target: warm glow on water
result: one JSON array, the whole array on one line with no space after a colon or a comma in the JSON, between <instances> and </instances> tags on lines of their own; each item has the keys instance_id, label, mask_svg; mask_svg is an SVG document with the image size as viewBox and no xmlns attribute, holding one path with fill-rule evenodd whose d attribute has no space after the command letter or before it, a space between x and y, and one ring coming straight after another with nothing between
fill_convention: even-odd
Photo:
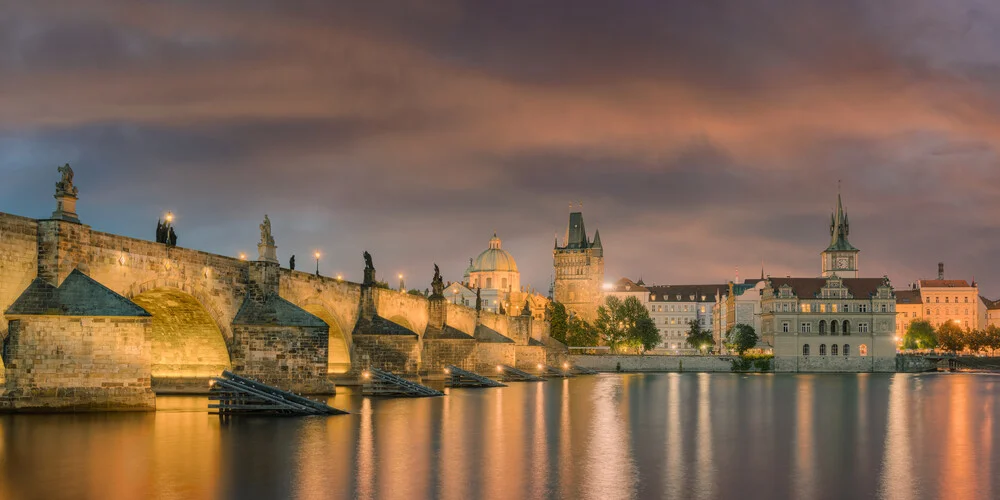
<instances>
[{"instance_id":1,"label":"warm glow on water","mask_svg":"<svg viewBox=\"0 0 1000 500\"><path fill-rule=\"evenodd\" d=\"M205 412L205 398L168 396L158 400L159 412L148 414L0 415L0 499L256 499L362 499L589 498L768 499L779 498L1000 499L1000 453L997 411L1000 376L960 374L898 375L771 375L687 374L609 375L516 384L504 389L452 390L446 398L375 400L344 393L332 399L332 405L350 410L352 415L326 418L246 418L223 423Z\"/></svg>"}]
</instances>

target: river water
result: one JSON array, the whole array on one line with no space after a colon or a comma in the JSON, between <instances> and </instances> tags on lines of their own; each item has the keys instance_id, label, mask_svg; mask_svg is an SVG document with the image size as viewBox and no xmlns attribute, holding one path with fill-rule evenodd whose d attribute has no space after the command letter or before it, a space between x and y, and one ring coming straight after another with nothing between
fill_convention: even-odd
<instances>
[{"instance_id":1,"label":"river water","mask_svg":"<svg viewBox=\"0 0 1000 500\"><path fill-rule=\"evenodd\" d=\"M206 412L207 399L198 397L160 397L154 414L0 415L0 499L173 499L384 498L415 499L654 498L679 499L1000 498L1000 376L979 374L871 375L606 374L537 383L516 383L501 389L455 389L445 397L418 399L372 399L344 393L330 399L331 404L353 412L347 416L288 418L240 418L224 423Z\"/></svg>"}]
</instances>

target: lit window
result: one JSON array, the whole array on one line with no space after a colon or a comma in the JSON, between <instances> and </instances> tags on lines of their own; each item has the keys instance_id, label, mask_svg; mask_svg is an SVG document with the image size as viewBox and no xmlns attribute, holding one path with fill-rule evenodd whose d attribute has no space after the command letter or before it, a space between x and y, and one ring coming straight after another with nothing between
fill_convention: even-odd
<instances>
[{"instance_id":1,"label":"lit window","mask_svg":"<svg viewBox=\"0 0 1000 500\"><path fill-rule=\"evenodd\" d=\"M868 352L868 350L867 345L863 344L862 343L859 347L859 355L862 356L867 356Z\"/></svg>"},{"instance_id":2,"label":"lit window","mask_svg":"<svg viewBox=\"0 0 1000 500\"><path fill-rule=\"evenodd\" d=\"M820 304L820 308L819 312L824 313L825 313L827 308L826 309L826 304Z\"/></svg>"},{"instance_id":3,"label":"lit window","mask_svg":"<svg viewBox=\"0 0 1000 500\"><path fill-rule=\"evenodd\" d=\"M801 304L801 311L804 312L811 312L811 305L809 304Z\"/></svg>"},{"instance_id":4,"label":"lit window","mask_svg":"<svg viewBox=\"0 0 1000 500\"><path fill-rule=\"evenodd\" d=\"M837 313L838 311L838 305L836 304L832 304L831 307L831 312L833 313Z\"/></svg>"}]
</instances>

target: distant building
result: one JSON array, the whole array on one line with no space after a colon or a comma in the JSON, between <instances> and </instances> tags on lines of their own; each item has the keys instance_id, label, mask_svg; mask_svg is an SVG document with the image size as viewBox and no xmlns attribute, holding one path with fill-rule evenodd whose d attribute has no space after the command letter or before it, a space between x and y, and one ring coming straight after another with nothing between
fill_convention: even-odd
<instances>
[{"instance_id":1,"label":"distant building","mask_svg":"<svg viewBox=\"0 0 1000 500\"><path fill-rule=\"evenodd\" d=\"M895 290L896 304L896 330L895 337L902 340L911 322L923 318L923 305L920 291L915 284L908 290Z\"/></svg>"},{"instance_id":2,"label":"distant building","mask_svg":"<svg viewBox=\"0 0 1000 500\"><path fill-rule=\"evenodd\" d=\"M681 352L698 352L686 343L690 321L697 321L700 327L706 330L712 330L712 315L717 295L727 288L724 284L709 284L707 285L667 285L649 286L649 305L651 316L660 328L664 348Z\"/></svg>"},{"instance_id":3,"label":"distant building","mask_svg":"<svg viewBox=\"0 0 1000 500\"><path fill-rule=\"evenodd\" d=\"M753 327L757 334L761 336L761 298L766 282L762 272L762 279L748 279L741 283L730 282L722 288L721 292L716 295L712 311L712 329L717 347L721 352L725 352L724 343L726 333L735 324L745 324ZM767 349L774 347L761 342L760 348Z\"/></svg>"},{"instance_id":4,"label":"distant building","mask_svg":"<svg viewBox=\"0 0 1000 500\"><path fill-rule=\"evenodd\" d=\"M1000 300L993 301L984 297L980 297L981 301L986 309L986 320L984 328L991 326L1000 327Z\"/></svg>"},{"instance_id":5,"label":"distant building","mask_svg":"<svg viewBox=\"0 0 1000 500\"><path fill-rule=\"evenodd\" d=\"M603 297L604 265L603 249L599 232L595 232L593 241L589 240L581 212L572 212L570 216L563 247L556 240L553 252L554 261L554 300L563 304L569 312L577 315L589 322L593 322L596 317L596 309Z\"/></svg>"},{"instance_id":6,"label":"distant building","mask_svg":"<svg viewBox=\"0 0 1000 500\"><path fill-rule=\"evenodd\" d=\"M822 253L822 278L768 278L762 294L761 332L764 342L773 346L776 371L895 372L896 301L889 278L858 278L857 256L859 251L847 242L848 230L847 217L839 194L831 226L831 244ZM851 277L840 277L841 271Z\"/></svg>"},{"instance_id":7,"label":"distant building","mask_svg":"<svg viewBox=\"0 0 1000 500\"><path fill-rule=\"evenodd\" d=\"M627 278L620 278L610 289L605 291L605 296L615 296L622 300L631 296L636 297L647 311L659 330L661 341L658 348L676 354L693 353L697 350L686 344L690 321L695 320L706 330L711 329L711 315L716 296L727 285L645 285L641 279L637 282Z\"/></svg>"},{"instance_id":8,"label":"distant building","mask_svg":"<svg viewBox=\"0 0 1000 500\"><path fill-rule=\"evenodd\" d=\"M897 315L896 336L902 338L910 322L916 319L926 320L935 327L947 322L952 322L963 328L977 329L984 328L988 322L988 310L990 302L979 295L978 284L959 279L944 279L944 263L939 263L937 279L922 279L912 284L909 290L896 291Z\"/></svg>"}]
</instances>

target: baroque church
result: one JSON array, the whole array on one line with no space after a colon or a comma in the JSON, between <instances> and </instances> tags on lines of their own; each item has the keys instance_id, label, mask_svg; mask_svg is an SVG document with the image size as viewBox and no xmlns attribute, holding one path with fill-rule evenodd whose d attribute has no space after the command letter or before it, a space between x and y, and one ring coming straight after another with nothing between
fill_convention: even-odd
<instances>
[{"instance_id":1,"label":"baroque church","mask_svg":"<svg viewBox=\"0 0 1000 500\"><path fill-rule=\"evenodd\" d=\"M445 297L451 302L470 307L477 307L477 292L479 305L483 311L511 315L521 314L527 301L529 310L535 319L544 319L548 300L531 290L525 290L520 283L520 275L515 259L511 253L503 249L501 239L494 233L486 249L473 259L469 258L469 265L463 276L463 281L449 284L444 293Z\"/></svg>"},{"instance_id":2,"label":"baroque church","mask_svg":"<svg viewBox=\"0 0 1000 500\"><path fill-rule=\"evenodd\" d=\"M785 278L768 277L761 298L761 336L763 342L773 346L776 371L793 372L896 372L895 317L895 296L889 277L859 278L858 251L849 241L849 222L839 192L836 208L831 217L829 246L821 253L821 277Z\"/></svg>"}]
</instances>

